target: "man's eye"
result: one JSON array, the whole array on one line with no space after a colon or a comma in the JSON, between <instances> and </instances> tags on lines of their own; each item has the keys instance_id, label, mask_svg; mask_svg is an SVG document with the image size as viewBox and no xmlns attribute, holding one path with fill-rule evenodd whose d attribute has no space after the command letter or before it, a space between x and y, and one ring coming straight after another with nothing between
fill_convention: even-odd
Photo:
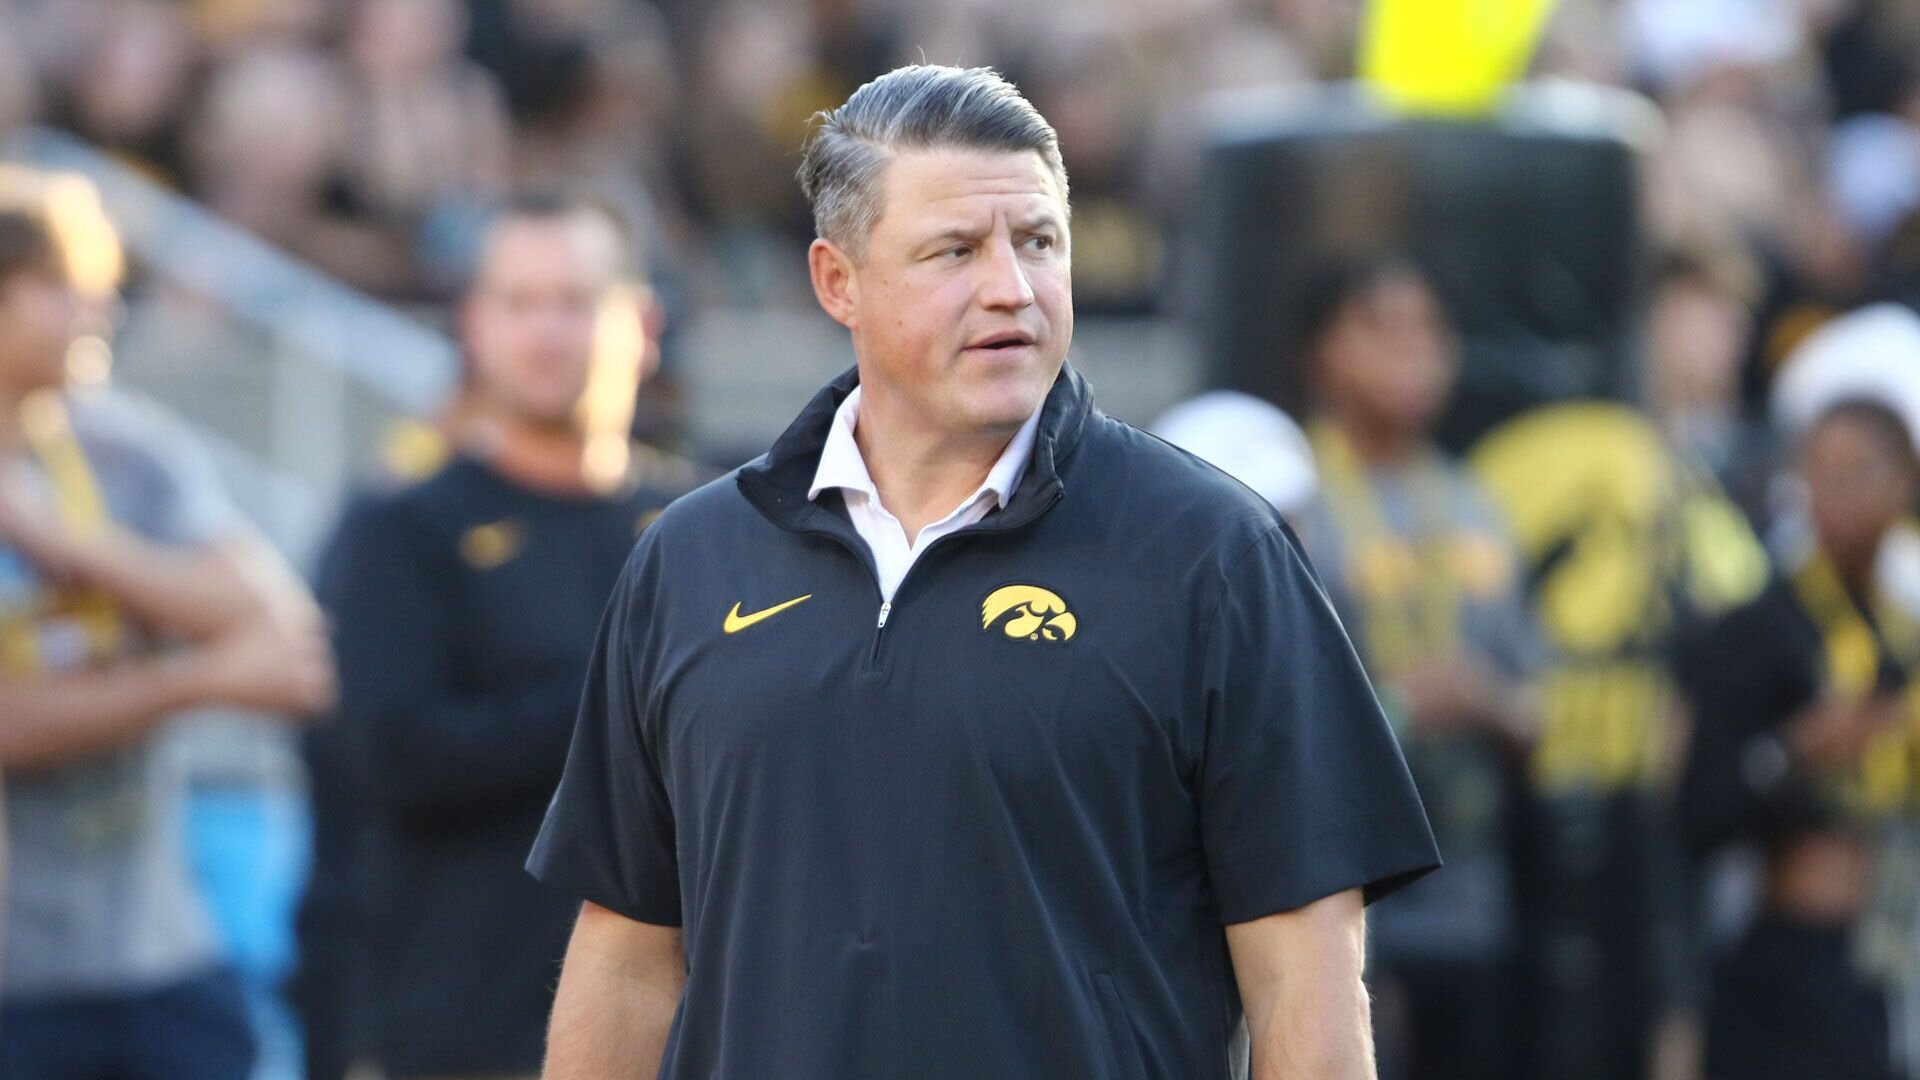
<instances>
[{"instance_id":1,"label":"man's eye","mask_svg":"<svg viewBox=\"0 0 1920 1080\"><path fill-rule=\"evenodd\" d=\"M941 254L943 258L955 258L963 256L970 252L970 248L963 246L958 246L944 250Z\"/></svg>"},{"instance_id":2,"label":"man's eye","mask_svg":"<svg viewBox=\"0 0 1920 1080\"><path fill-rule=\"evenodd\" d=\"M1048 250L1054 246L1053 238L1045 235L1035 235L1028 238L1027 245L1034 250Z\"/></svg>"}]
</instances>

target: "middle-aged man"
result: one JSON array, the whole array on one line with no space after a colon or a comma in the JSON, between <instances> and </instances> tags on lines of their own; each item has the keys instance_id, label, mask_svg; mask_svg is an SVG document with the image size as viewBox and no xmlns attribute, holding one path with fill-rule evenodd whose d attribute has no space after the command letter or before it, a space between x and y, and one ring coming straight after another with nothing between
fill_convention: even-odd
<instances>
[{"instance_id":1,"label":"middle-aged man","mask_svg":"<svg viewBox=\"0 0 1920 1080\"><path fill-rule=\"evenodd\" d=\"M1437 865L1433 840L1405 765L1346 637L1286 529L1263 499L1195 459L1097 412L1084 379L1063 367L1072 332L1067 186L1055 132L1015 89L989 70L917 66L876 78L819 123L800 169L820 233L808 256L818 299L852 334L858 367L822 390L767 455L673 505L636 547L607 613L569 763L530 863L541 879L586 899L563 970L549 1038L548 1075L761 1078L1228 1077L1243 1011L1260 1079L1372 1076L1361 906Z\"/></svg>"}]
</instances>

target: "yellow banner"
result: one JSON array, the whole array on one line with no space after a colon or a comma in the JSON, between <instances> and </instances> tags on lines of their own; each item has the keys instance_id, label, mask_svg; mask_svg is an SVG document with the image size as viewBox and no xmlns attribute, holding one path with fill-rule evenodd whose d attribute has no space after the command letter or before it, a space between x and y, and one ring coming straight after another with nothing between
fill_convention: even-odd
<instances>
[{"instance_id":1,"label":"yellow banner","mask_svg":"<svg viewBox=\"0 0 1920 1080\"><path fill-rule=\"evenodd\" d=\"M1369 0L1360 46L1359 71L1361 79L1391 106L1404 111L1461 116L1487 112L1496 106L1509 85L1524 75L1556 0Z\"/></svg>"}]
</instances>

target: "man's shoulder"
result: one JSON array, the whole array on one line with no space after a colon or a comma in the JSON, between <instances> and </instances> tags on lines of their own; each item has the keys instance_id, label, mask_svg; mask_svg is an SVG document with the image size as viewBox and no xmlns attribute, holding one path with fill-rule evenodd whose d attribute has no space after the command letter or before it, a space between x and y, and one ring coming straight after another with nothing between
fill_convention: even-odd
<instances>
[{"instance_id":1,"label":"man's shoulder","mask_svg":"<svg viewBox=\"0 0 1920 1080\"><path fill-rule=\"evenodd\" d=\"M635 558L699 558L741 543L765 539L759 527L769 522L739 490L740 473L755 466L759 458L696 486L667 504L640 535Z\"/></svg>"},{"instance_id":2,"label":"man's shoulder","mask_svg":"<svg viewBox=\"0 0 1920 1080\"><path fill-rule=\"evenodd\" d=\"M433 563L455 559L461 535L475 526L502 516L488 497L489 488L480 466L469 458L454 454L424 474L404 478L385 472L364 479L344 501L321 557L323 571L344 559L384 559L402 551Z\"/></svg>"},{"instance_id":3,"label":"man's shoulder","mask_svg":"<svg viewBox=\"0 0 1920 1080\"><path fill-rule=\"evenodd\" d=\"M1072 478L1096 493L1102 501L1136 519L1165 522L1178 520L1187 535L1217 539L1250 538L1278 529L1281 517L1269 502L1224 471L1150 433L1100 413L1091 418L1075 456L1080 457Z\"/></svg>"},{"instance_id":4,"label":"man's shoulder","mask_svg":"<svg viewBox=\"0 0 1920 1080\"><path fill-rule=\"evenodd\" d=\"M409 476L382 474L364 481L352 494L347 503L347 520L377 526L398 526L406 523L425 528L449 513L470 505L480 490L477 465L467 458L455 454L427 472Z\"/></svg>"}]
</instances>

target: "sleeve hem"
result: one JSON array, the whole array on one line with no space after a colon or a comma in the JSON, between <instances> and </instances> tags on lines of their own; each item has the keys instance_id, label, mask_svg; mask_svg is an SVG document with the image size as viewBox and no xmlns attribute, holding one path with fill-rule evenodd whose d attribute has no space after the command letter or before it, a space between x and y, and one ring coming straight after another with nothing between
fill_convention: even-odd
<instances>
[{"instance_id":1,"label":"sleeve hem","mask_svg":"<svg viewBox=\"0 0 1920 1080\"><path fill-rule=\"evenodd\" d=\"M1409 830L1401 823L1377 815L1352 819L1291 844L1242 851L1213 860L1220 923L1234 924L1296 909L1356 887L1362 889L1365 903L1370 905L1442 866L1442 861L1428 829ZM1221 887L1223 877L1241 882L1232 888Z\"/></svg>"},{"instance_id":2,"label":"sleeve hem","mask_svg":"<svg viewBox=\"0 0 1920 1080\"><path fill-rule=\"evenodd\" d=\"M537 854L528 860L525 868L530 875L552 890L599 906L634 921L662 927L679 928L683 925L678 899L670 901L636 902L619 894L601 882L565 871L541 860Z\"/></svg>"}]
</instances>

